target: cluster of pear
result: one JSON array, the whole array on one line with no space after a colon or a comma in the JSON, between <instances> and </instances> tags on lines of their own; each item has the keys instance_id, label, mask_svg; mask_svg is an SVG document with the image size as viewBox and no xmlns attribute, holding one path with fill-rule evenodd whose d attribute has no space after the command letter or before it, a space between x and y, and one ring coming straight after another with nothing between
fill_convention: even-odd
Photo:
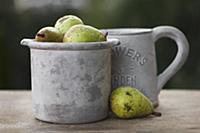
<instances>
[{"instance_id":1,"label":"cluster of pear","mask_svg":"<svg viewBox=\"0 0 200 133\"><path fill-rule=\"evenodd\" d=\"M123 87L120 87L112 91L110 98L111 108L115 115L119 117L120 118L128 119L129 118L135 118L142 117L150 115L161 116L161 113L157 112L154 111L154 108L152 102L144 95L138 90L135 88L127 86Z\"/></svg>"},{"instance_id":2,"label":"cluster of pear","mask_svg":"<svg viewBox=\"0 0 200 133\"><path fill-rule=\"evenodd\" d=\"M84 25L83 21L79 18L77 16L71 15L67 15L62 17L57 20L54 27L49 26L43 28L38 31L35 37L35 40L39 42L93 42L106 41L106 35L104 34L99 30L98 29L88 25Z\"/></svg>"}]
</instances>

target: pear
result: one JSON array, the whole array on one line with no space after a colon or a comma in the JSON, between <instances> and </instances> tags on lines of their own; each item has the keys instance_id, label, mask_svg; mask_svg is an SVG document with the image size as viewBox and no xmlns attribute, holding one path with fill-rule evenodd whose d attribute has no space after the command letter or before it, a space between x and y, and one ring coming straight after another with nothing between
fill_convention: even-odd
<instances>
[{"instance_id":1,"label":"pear","mask_svg":"<svg viewBox=\"0 0 200 133\"><path fill-rule=\"evenodd\" d=\"M64 36L63 41L64 42L95 42L106 41L106 35L104 34L99 30L91 26L85 25L76 25L74 26L73 26L68 30Z\"/></svg>"},{"instance_id":2,"label":"pear","mask_svg":"<svg viewBox=\"0 0 200 133\"><path fill-rule=\"evenodd\" d=\"M83 24L83 21L79 18L77 16L71 15L67 15L65 16L64 16L60 18L56 21L55 28L56 28L63 34L64 34L73 26L79 24Z\"/></svg>"},{"instance_id":3,"label":"pear","mask_svg":"<svg viewBox=\"0 0 200 133\"><path fill-rule=\"evenodd\" d=\"M52 27L45 27L41 29L40 29L36 35L35 38L36 41L41 42L62 42L63 38L63 36L56 28Z\"/></svg>"},{"instance_id":4,"label":"pear","mask_svg":"<svg viewBox=\"0 0 200 133\"><path fill-rule=\"evenodd\" d=\"M110 100L111 106L112 111L120 118L124 118L125 119L130 118L134 118L141 117L153 114L154 115L161 116L161 113L155 112L154 113L154 109L153 105L150 100L139 91L135 88L127 86L123 87L120 87L114 90L111 94Z\"/></svg>"}]
</instances>

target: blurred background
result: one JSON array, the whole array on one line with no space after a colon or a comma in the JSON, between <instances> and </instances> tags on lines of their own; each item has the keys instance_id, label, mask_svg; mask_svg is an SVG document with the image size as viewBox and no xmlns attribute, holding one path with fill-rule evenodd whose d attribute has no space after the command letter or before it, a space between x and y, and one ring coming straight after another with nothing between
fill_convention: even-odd
<instances>
[{"instance_id":1,"label":"blurred background","mask_svg":"<svg viewBox=\"0 0 200 133\"><path fill-rule=\"evenodd\" d=\"M20 46L20 40L23 38L33 38L39 29L45 26L53 25L58 18L64 15L71 14L79 16L84 22L97 28L109 28L130 27L134 28L139 27L152 28L161 25L170 25L178 28L185 33L190 44L190 54L186 63L178 73L172 78L169 81L164 88L180 88L185 89L189 88L196 89L200 89L200 52L197 50L200 50L200 0L130 0L1 0L0 9L0 89L31 89L31 84L30 73L29 48ZM162 72L170 63L176 54L177 48L174 42L168 39L160 39L156 44L158 68L158 73Z\"/></svg>"}]
</instances>

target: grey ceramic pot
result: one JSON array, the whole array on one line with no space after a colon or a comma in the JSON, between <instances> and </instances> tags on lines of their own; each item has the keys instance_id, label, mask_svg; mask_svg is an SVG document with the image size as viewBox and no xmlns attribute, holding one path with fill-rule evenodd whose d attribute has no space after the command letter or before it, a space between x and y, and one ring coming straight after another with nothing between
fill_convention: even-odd
<instances>
[{"instance_id":1,"label":"grey ceramic pot","mask_svg":"<svg viewBox=\"0 0 200 133\"><path fill-rule=\"evenodd\" d=\"M109 96L111 89L111 47L120 43L115 39L109 40L106 42L77 43L58 43L36 42L32 40L28 39L22 39L21 44L29 47L31 54L31 69L32 89L32 93L33 113L37 119L49 122L58 123L86 123L101 120L107 117L109 110L108 106Z\"/></svg>"}]
</instances>

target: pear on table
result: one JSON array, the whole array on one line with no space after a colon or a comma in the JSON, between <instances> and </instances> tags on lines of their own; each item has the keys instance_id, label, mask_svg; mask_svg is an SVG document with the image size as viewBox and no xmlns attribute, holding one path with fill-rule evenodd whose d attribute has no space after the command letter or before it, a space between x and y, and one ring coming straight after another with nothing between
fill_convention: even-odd
<instances>
[{"instance_id":1,"label":"pear on table","mask_svg":"<svg viewBox=\"0 0 200 133\"><path fill-rule=\"evenodd\" d=\"M91 26L87 25L74 25L76 26L72 26L65 34L63 40L63 42L95 42L106 41L106 35L104 34L99 30Z\"/></svg>"},{"instance_id":2,"label":"pear on table","mask_svg":"<svg viewBox=\"0 0 200 133\"><path fill-rule=\"evenodd\" d=\"M152 115L161 116L161 113L157 112L154 112L154 108L153 105L150 100L139 91L136 89L135 88L126 86L127 87L120 87L114 90L111 94L110 100L111 106L112 111L120 118L125 118L125 119L130 118L145 117L143 116Z\"/></svg>"}]
</instances>

